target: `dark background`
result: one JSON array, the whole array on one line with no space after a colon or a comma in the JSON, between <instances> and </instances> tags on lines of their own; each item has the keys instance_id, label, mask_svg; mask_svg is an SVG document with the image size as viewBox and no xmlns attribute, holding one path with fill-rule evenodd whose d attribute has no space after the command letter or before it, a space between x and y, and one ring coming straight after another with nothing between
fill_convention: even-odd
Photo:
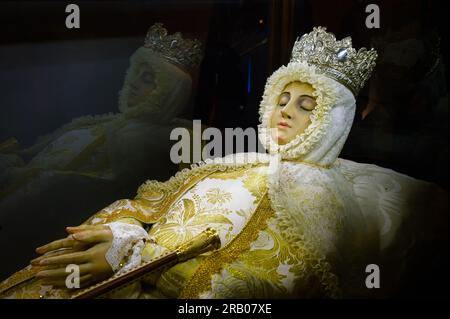
<instances>
[{"instance_id":1,"label":"dark background","mask_svg":"<svg viewBox=\"0 0 450 319\"><path fill-rule=\"evenodd\" d=\"M180 1L156 1L76 1L81 10L81 29L66 29L64 22L66 17L65 8L70 2L26 2L16 1L0 3L0 143L14 136L23 147L31 146L39 135L49 133L78 116L118 112L117 99L131 55L142 43L148 26L161 21L171 33L178 31L189 37L196 37L204 43L204 58L195 83L193 99L182 115L189 119L201 119L203 124L220 128L231 127L255 127L258 123L258 108L266 79L275 69L289 61L289 54L296 37L319 25L325 26L339 38L351 35L355 47L374 46L382 56L386 46L376 44L377 37L386 43L396 43L413 38L425 48L408 67L401 66L402 54L409 55L408 46L396 56L400 65L380 62L372 80L358 96L355 122L341 157L360 162L373 163L436 184L448 191L448 73L448 27L447 10L441 1L356 1L295 0L287 1ZM381 13L381 29L365 28L365 6L370 3L379 4ZM30 259L33 250L13 253L18 259L7 263L2 257L1 278L17 269L17 265ZM81 219L117 198L103 198L78 216L75 212L71 220ZM425 278L416 288L401 293L407 296L422 295L430 279ZM440 271L444 262L448 264L446 257L433 266L433 271ZM49 238L57 234L50 231L51 225L44 225ZM435 295L439 297L444 289L432 286Z\"/></svg>"}]
</instances>

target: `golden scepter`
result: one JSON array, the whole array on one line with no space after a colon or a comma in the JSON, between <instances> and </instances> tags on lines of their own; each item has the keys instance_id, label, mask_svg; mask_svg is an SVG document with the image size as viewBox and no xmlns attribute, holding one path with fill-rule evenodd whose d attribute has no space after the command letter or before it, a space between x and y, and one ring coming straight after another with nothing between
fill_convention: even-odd
<instances>
[{"instance_id":1,"label":"golden scepter","mask_svg":"<svg viewBox=\"0 0 450 319\"><path fill-rule=\"evenodd\" d=\"M220 239L216 230L212 228L208 228L196 236L179 246L176 250L166 253L142 264L128 271L118 275L114 275L108 279L84 289L72 296L71 299L83 299L94 298L109 292L122 286L130 283L158 269L184 261L206 252L218 249L220 246Z\"/></svg>"}]
</instances>

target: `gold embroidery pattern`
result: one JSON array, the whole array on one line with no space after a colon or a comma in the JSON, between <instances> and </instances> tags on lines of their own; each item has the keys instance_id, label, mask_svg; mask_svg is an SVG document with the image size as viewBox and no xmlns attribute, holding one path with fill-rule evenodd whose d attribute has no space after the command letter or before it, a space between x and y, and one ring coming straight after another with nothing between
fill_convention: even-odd
<instances>
[{"instance_id":1,"label":"gold embroidery pattern","mask_svg":"<svg viewBox=\"0 0 450 319\"><path fill-rule=\"evenodd\" d=\"M250 282L247 289L243 295L238 295L238 297L259 297L268 298L279 295L283 296L288 292L287 288L281 281L287 277L277 269L282 264L287 264L292 265L295 261L292 252L289 251L289 245L284 241L268 226L265 230L261 231L257 240L251 244L251 249L241 255L237 261L224 267L232 276L230 277L226 276L222 280L228 288L240 285L236 280ZM264 285L264 289L255 289L255 287L260 287ZM270 243L273 243L273 247L270 247Z\"/></svg>"},{"instance_id":2,"label":"gold embroidery pattern","mask_svg":"<svg viewBox=\"0 0 450 319\"><path fill-rule=\"evenodd\" d=\"M292 249L296 250L301 258L301 262L297 267L297 272L302 272L307 273L309 269L303 268L308 266L318 279L322 290L327 297L336 298L341 295L338 278L332 271L332 266L323 254L320 253L320 249L317 248L321 241L320 237L316 237L313 235L306 236L300 228L296 232L292 232L293 219L284 207L275 202L274 206L278 208L276 221L281 234L289 243ZM328 227L338 233L342 228L336 212L341 211L339 204L334 196L331 192L326 192L324 196L319 187L319 193L310 192L307 194L297 190L291 192L291 196L295 196L297 202L302 208L312 212L311 218L304 218L305 214L297 214L295 222L300 225L307 226L308 231L314 229L316 233ZM312 222L313 217L321 221L319 222ZM331 214L324 214L330 210ZM296 281L300 284L300 279Z\"/></svg>"},{"instance_id":3,"label":"gold embroidery pattern","mask_svg":"<svg viewBox=\"0 0 450 319\"><path fill-rule=\"evenodd\" d=\"M40 281L36 280L34 276L40 269L40 267L27 267L15 273L9 278L0 284L0 298L27 299L56 298L65 298L73 292L66 289L57 289L50 286L43 286Z\"/></svg>"},{"instance_id":4,"label":"gold embroidery pattern","mask_svg":"<svg viewBox=\"0 0 450 319\"><path fill-rule=\"evenodd\" d=\"M260 172L258 168L248 169L247 171L244 178L243 182L244 186L255 198L255 202L254 204L264 195L266 188L267 182L267 178L266 174Z\"/></svg>"},{"instance_id":5,"label":"gold embroidery pattern","mask_svg":"<svg viewBox=\"0 0 450 319\"><path fill-rule=\"evenodd\" d=\"M229 209L222 208L207 209L199 202L199 206L195 205L194 201L188 198L184 198L174 206L171 210L171 213L167 215L159 221L158 227L150 231L150 235L155 237L158 243L166 247L171 249L192 238L199 233L205 228L205 224L213 224L213 227L232 227L233 223L228 218L223 215L229 213Z\"/></svg>"},{"instance_id":6,"label":"gold embroidery pattern","mask_svg":"<svg viewBox=\"0 0 450 319\"><path fill-rule=\"evenodd\" d=\"M328 169L332 168L335 164L335 163L327 165L322 165L315 163L302 160L296 159L283 159L284 161L298 163L316 168L323 169Z\"/></svg>"},{"instance_id":7,"label":"gold embroidery pattern","mask_svg":"<svg viewBox=\"0 0 450 319\"><path fill-rule=\"evenodd\" d=\"M106 209L100 211L87 220L84 224L91 224L93 220L98 219L94 224L102 224L111 222L121 218L133 217L143 223L152 224L162 217L179 198L189 189L196 186L195 185L201 180L214 173L216 178L229 178L234 174L241 176L244 171L250 168L263 165L263 164L257 162L253 163L227 164L194 164L191 169L184 169L178 172L166 182L161 182L153 180L149 180L139 187L136 198L132 200L123 200L132 205L137 204L136 211L122 208L109 213Z\"/></svg>"},{"instance_id":8,"label":"gold embroidery pattern","mask_svg":"<svg viewBox=\"0 0 450 319\"><path fill-rule=\"evenodd\" d=\"M196 183L212 173L212 171L205 170L202 174L193 175L188 179L180 182L179 188L172 189L174 180L170 183L153 182L152 186L159 185L156 187L150 187L146 188L142 186L138 189L138 194L134 200L121 200L117 201L106 208L100 211L86 221L87 224L102 224L112 222L122 218L132 217L143 223L151 224L157 221L169 210L170 206L177 202L177 198L181 196L189 189L195 186ZM131 206L131 209L122 207Z\"/></svg>"},{"instance_id":9,"label":"gold embroidery pattern","mask_svg":"<svg viewBox=\"0 0 450 319\"><path fill-rule=\"evenodd\" d=\"M213 189L209 189L207 193L206 192L207 201L212 204L223 204L231 200L232 196L231 193L222 191L220 188L211 188Z\"/></svg>"},{"instance_id":10,"label":"gold embroidery pattern","mask_svg":"<svg viewBox=\"0 0 450 319\"><path fill-rule=\"evenodd\" d=\"M228 180L233 179L231 180L239 179L246 173L247 169L244 167L237 167L232 171L228 170L224 171L215 172L213 177L211 178L217 179Z\"/></svg>"},{"instance_id":11,"label":"gold embroidery pattern","mask_svg":"<svg viewBox=\"0 0 450 319\"><path fill-rule=\"evenodd\" d=\"M197 298L201 293L211 289L211 278L213 274L218 273L225 265L234 261L246 251L250 249L250 244L257 239L259 231L267 227L267 221L274 214L268 197L266 193L260 200L256 210L240 233L235 237L224 247L220 250L207 256L202 262L195 273L189 280L178 297L182 299L189 298Z\"/></svg>"},{"instance_id":12,"label":"gold embroidery pattern","mask_svg":"<svg viewBox=\"0 0 450 319\"><path fill-rule=\"evenodd\" d=\"M276 227L269 221L268 227L260 232L258 239L251 244L250 250L246 251L234 262L224 266L224 272L212 279L212 293L209 297L230 298L276 298L288 296L306 298L312 297L317 298L329 294L321 285L320 276L315 269L319 264L313 253L301 242L293 245L280 235Z\"/></svg>"},{"instance_id":13,"label":"gold embroidery pattern","mask_svg":"<svg viewBox=\"0 0 450 319\"><path fill-rule=\"evenodd\" d=\"M4 281L0 283L0 294L2 294L8 290L9 289L33 278L35 274L40 270L34 267L32 268L27 267L15 273L10 277Z\"/></svg>"}]
</instances>

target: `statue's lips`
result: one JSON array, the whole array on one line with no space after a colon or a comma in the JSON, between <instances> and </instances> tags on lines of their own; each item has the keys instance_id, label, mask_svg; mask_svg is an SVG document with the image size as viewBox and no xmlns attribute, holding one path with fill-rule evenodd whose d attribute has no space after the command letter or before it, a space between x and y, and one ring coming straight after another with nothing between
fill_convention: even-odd
<instances>
[{"instance_id":1,"label":"statue's lips","mask_svg":"<svg viewBox=\"0 0 450 319\"><path fill-rule=\"evenodd\" d=\"M284 122L280 122L276 125L280 128L291 128L291 126Z\"/></svg>"}]
</instances>

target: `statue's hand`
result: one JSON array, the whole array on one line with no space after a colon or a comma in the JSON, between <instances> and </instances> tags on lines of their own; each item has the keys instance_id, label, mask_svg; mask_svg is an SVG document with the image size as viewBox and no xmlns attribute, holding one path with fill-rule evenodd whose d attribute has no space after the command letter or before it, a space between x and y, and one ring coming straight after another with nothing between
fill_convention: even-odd
<instances>
[{"instance_id":1,"label":"statue's hand","mask_svg":"<svg viewBox=\"0 0 450 319\"><path fill-rule=\"evenodd\" d=\"M42 254L50 253L63 248L62 254L57 255L43 256L33 260L30 264L44 267L35 276L41 280L43 284L58 286L66 286L66 279L70 272L66 272L66 265L73 264L79 266L80 282L80 286L86 286L105 279L114 273L106 260L105 255L111 245L113 238L112 232L108 226L87 226L83 225L78 227L68 227L67 230L70 234L67 238L61 239L35 249L37 253Z\"/></svg>"}]
</instances>

